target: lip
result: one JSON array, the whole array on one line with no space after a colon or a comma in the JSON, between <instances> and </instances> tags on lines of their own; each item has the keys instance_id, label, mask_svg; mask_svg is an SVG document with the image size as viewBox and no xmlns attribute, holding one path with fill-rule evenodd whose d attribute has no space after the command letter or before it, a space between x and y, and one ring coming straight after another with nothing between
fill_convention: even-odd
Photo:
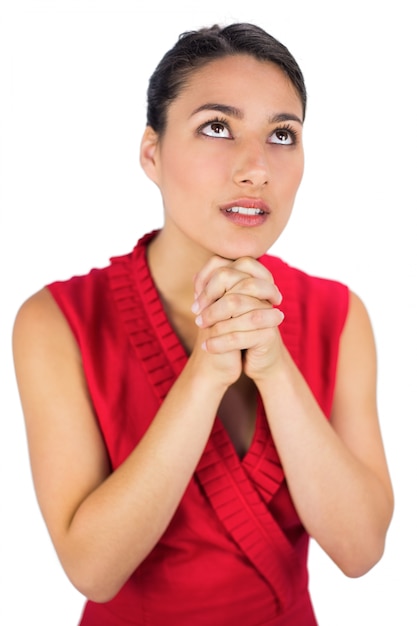
<instances>
[{"instance_id":1,"label":"lip","mask_svg":"<svg viewBox=\"0 0 417 626\"><path fill-rule=\"evenodd\" d=\"M269 206L264 201L259 198L251 198L245 197L236 199L220 206L220 211L229 223L239 228L250 228L259 227L265 224L268 219L270 212ZM238 208L243 210L238 211Z\"/></svg>"},{"instance_id":2,"label":"lip","mask_svg":"<svg viewBox=\"0 0 417 626\"><path fill-rule=\"evenodd\" d=\"M224 212L229 210L235 207L239 207L251 209L257 209L261 211L265 214L269 214L270 210L269 206L262 200L258 198L250 198L246 197L244 198L238 198L234 200L220 206L220 210Z\"/></svg>"}]
</instances>

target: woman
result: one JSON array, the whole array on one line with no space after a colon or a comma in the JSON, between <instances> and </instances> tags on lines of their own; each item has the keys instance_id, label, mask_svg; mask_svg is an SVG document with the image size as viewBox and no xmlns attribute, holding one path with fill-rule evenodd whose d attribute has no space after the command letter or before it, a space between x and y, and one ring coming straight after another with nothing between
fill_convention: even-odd
<instances>
[{"instance_id":1,"label":"woman","mask_svg":"<svg viewBox=\"0 0 417 626\"><path fill-rule=\"evenodd\" d=\"M164 228L142 238L132 253L111 260L109 267L48 286L30 298L17 314L14 336L16 370L26 423L35 485L43 515L63 567L74 585L89 599L80 624L121 625L312 625L316 623L308 591L307 560L308 536L312 536L347 576L362 576L380 559L393 508L393 497L377 417L375 348L368 315L359 298L340 283L310 276L266 254L287 224L303 172L302 130L307 100L302 74L288 49L262 30L246 23L214 28L184 34L162 60L149 82L148 119L141 145L141 165L160 190L164 207Z\"/></svg>"}]
</instances>

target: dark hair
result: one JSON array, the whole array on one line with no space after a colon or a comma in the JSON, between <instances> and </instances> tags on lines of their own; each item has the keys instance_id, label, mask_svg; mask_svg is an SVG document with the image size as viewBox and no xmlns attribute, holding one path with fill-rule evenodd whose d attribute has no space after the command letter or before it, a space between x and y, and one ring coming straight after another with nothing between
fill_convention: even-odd
<instances>
[{"instance_id":1,"label":"dark hair","mask_svg":"<svg viewBox=\"0 0 417 626\"><path fill-rule=\"evenodd\" d=\"M223 57L240 54L248 54L262 61L268 61L274 63L286 74L298 93L303 107L303 118L305 114L307 97L303 75L295 59L285 46L258 26L246 23L236 23L222 28L217 25L195 31L186 32L181 35L176 43L164 56L156 68L150 79L148 89L147 124L153 128L156 132L162 135L166 126L168 106L178 95L187 82L187 78L196 70L209 62Z\"/></svg>"}]
</instances>

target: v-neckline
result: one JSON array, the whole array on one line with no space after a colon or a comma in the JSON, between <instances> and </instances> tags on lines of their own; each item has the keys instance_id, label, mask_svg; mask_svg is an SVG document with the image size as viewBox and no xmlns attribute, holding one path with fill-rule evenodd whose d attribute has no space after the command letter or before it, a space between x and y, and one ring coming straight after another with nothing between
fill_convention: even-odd
<instances>
[{"instance_id":1,"label":"v-neckline","mask_svg":"<svg viewBox=\"0 0 417 626\"><path fill-rule=\"evenodd\" d=\"M115 296L128 333L139 357L142 361L153 388L162 402L187 362L188 356L185 349L170 322L165 311L147 262L147 245L158 231L154 231L143 236L130 255L112 258L110 279ZM282 469L269 429L261 400L258 395L256 409L255 426L252 440L245 454L240 458L226 429L216 414L211 437L215 434L222 450L228 459L233 460L232 465L242 466L260 486L270 498L283 480ZM271 480L271 476L276 475L278 470L279 479ZM206 446L210 447L210 440Z\"/></svg>"},{"instance_id":2,"label":"v-neckline","mask_svg":"<svg viewBox=\"0 0 417 626\"><path fill-rule=\"evenodd\" d=\"M192 479L204 493L219 521L229 535L274 591L281 609L291 605L299 574L298 557L291 542L275 518L273 498L285 483L283 470L270 432L263 405L258 395L256 414L255 431L247 453L240 459L230 438L220 419L216 416L211 433L196 468ZM149 270L146 255L146 245L155 233L150 233L141 239L131 254L113 258L109 273L110 286L118 311L143 372L148 377L150 390L161 404L186 364L188 357L166 314Z\"/></svg>"},{"instance_id":3,"label":"v-neckline","mask_svg":"<svg viewBox=\"0 0 417 626\"><path fill-rule=\"evenodd\" d=\"M147 259L146 249L151 237L152 233L141 240L142 244L138 249L137 266L140 271L136 273L136 286L142 297L143 301L148 304L150 311L149 317L153 325L155 335L161 348L161 356L164 361L164 368L172 367L172 383L177 379L186 363L188 358L187 352L168 317L150 271ZM215 428L221 435L223 442L232 448L234 454L239 462L244 464L247 457L252 454L253 448L259 449L259 423L263 416L260 405L260 401L257 393L256 403L255 422L252 439L246 453L240 457L226 428L217 414L215 418ZM175 352L176 358L172 360L172 353Z\"/></svg>"}]
</instances>

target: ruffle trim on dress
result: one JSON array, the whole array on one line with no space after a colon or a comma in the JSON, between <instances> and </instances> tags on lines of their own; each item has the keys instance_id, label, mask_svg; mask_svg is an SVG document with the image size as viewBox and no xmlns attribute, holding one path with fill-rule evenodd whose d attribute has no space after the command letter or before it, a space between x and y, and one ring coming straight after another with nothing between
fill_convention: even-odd
<instances>
[{"instance_id":1,"label":"ruffle trim on dress","mask_svg":"<svg viewBox=\"0 0 417 626\"><path fill-rule=\"evenodd\" d=\"M243 460L242 464L244 469L250 477L262 498L266 503L270 502L273 497L284 480L284 472L278 456L262 406L258 412L256 430L253 442Z\"/></svg>"},{"instance_id":2,"label":"ruffle trim on dress","mask_svg":"<svg viewBox=\"0 0 417 626\"><path fill-rule=\"evenodd\" d=\"M109 270L110 286L127 332L139 358L143 365L152 386L156 391L159 398L163 401L186 362L186 354L168 320L166 316L147 265L146 256L146 245L155 234L155 232L146 235L140 240L132 253L122 256L112 258Z\"/></svg>"},{"instance_id":3,"label":"ruffle trim on dress","mask_svg":"<svg viewBox=\"0 0 417 626\"><path fill-rule=\"evenodd\" d=\"M194 475L226 530L258 570L274 591L280 610L291 604L295 586L299 576L299 565L294 549L268 509L268 504L284 480L284 474L269 429L262 404L259 399L254 439L244 459L240 460L224 426L218 418L214 421L213 429ZM187 356L166 315L148 267L146 256L146 246L156 232L143 236L131 254L112 258L109 270L110 287L127 332L152 386L162 402L186 363Z\"/></svg>"},{"instance_id":4,"label":"ruffle trim on dress","mask_svg":"<svg viewBox=\"0 0 417 626\"><path fill-rule=\"evenodd\" d=\"M153 231L140 239L132 253L118 257L113 257L109 268L110 286L127 333L152 386L162 402L186 363L187 356L166 315L148 267L146 256L146 246L158 231ZM227 433L220 421L216 419L218 436L221 432L223 444L235 455L238 464L242 464L247 474L256 485L265 502L269 502L283 481L284 475L270 432L261 402L259 397L256 427L252 443L242 462L238 458Z\"/></svg>"},{"instance_id":5,"label":"ruffle trim on dress","mask_svg":"<svg viewBox=\"0 0 417 626\"><path fill-rule=\"evenodd\" d=\"M257 484L252 482L248 477L233 448L224 438L221 424L216 422L212 434L196 471L197 478L219 519L228 533L270 586L277 600L278 610L282 611L293 602L295 589L299 579L299 563L293 547L277 523L257 489Z\"/></svg>"}]
</instances>

